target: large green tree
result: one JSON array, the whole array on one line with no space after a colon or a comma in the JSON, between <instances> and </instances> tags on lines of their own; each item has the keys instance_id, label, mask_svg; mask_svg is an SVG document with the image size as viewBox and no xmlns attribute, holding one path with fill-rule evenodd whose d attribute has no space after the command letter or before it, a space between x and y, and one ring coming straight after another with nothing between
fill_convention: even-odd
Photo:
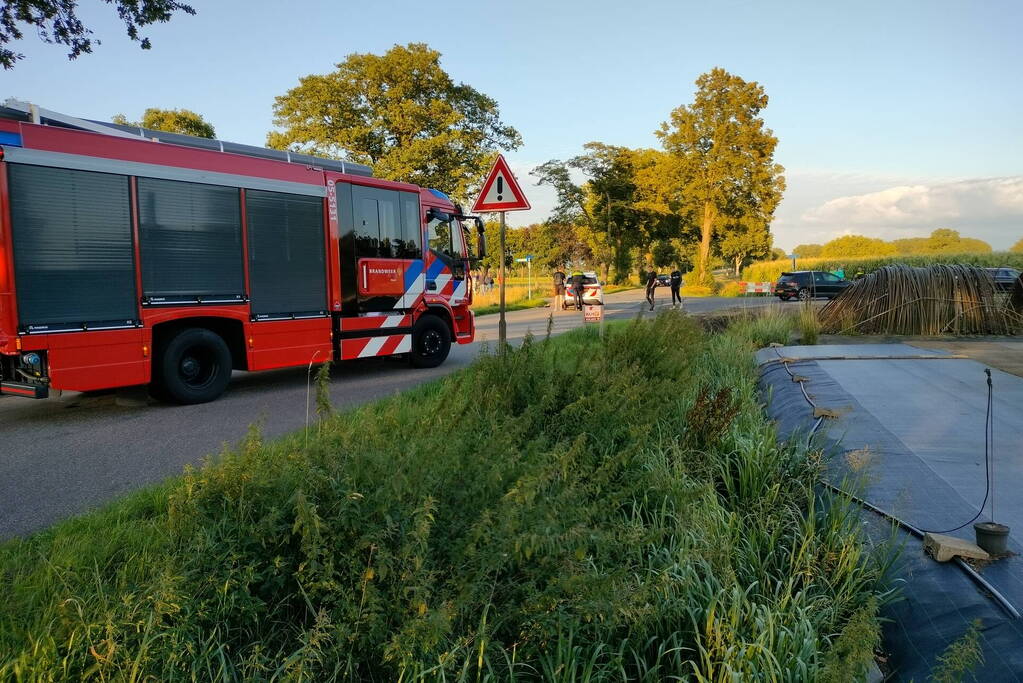
<instances>
[{"instance_id":1,"label":"large green tree","mask_svg":"<svg viewBox=\"0 0 1023 683\"><path fill-rule=\"evenodd\" d=\"M612 269L614 281L620 282L627 279L631 269L633 248L643 245L645 217L637 205L637 190L634 162L634 151L624 147L591 142L584 145L585 153L565 161L551 160L533 169L532 174L538 178L538 184L552 186L559 200L552 213L555 221L577 225L604 279ZM586 179L581 183L576 182L573 173Z\"/></svg>"},{"instance_id":2,"label":"large green tree","mask_svg":"<svg viewBox=\"0 0 1023 683\"><path fill-rule=\"evenodd\" d=\"M657 133L673 160L671 196L667 203L678 207L685 218L699 226L700 236L696 279L704 284L711 279L709 268L712 247L728 226L743 225L745 230L767 229L784 190L783 168L774 162L774 152L778 141L760 115L768 103L768 96L758 83L745 80L720 68L716 68L696 79L697 90L692 104L677 107Z\"/></svg>"},{"instance_id":3,"label":"large green tree","mask_svg":"<svg viewBox=\"0 0 1023 683\"><path fill-rule=\"evenodd\" d=\"M91 53L94 45L102 44L78 15L78 0L4 0L0 5L0 66L10 70L24 55L12 49L11 43L23 38L25 29L35 34L46 43L64 45L69 48L68 57L74 59L85 53ZM114 5L130 39L139 42L142 49L151 49L150 39L140 35L140 28L156 23L168 21L175 12L180 11L194 16L195 11L191 6L172 0L104 0L106 5Z\"/></svg>"},{"instance_id":4,"label":"large green tree","mask_svg":"<svg viewBox=\"0 0 1023 683\"><path fill-rule=\"evenodd\" d=\"M397 45L384 54L350 54L332 73L301 77L298 85L274 100L274 123L280 130L268 133L268 146L372 164L375 176L440 189L465 202L478 187L498 151L515 149L522 143L518 131L501 121L496 100L463 83L456 83L440 65L441 54L424 44L415 43L403 46Z\"/></svg>"},{"instance_id":5,"label":"large green tree","mask_svg":"<svg viewBox=\"0 0 1023 683\"><path fill-rule=\"evenodd\" d=\"M732 225L726 225L720 228L721 235L718 241L718 250L722 257L733 267L735 276L739 276L743 266L753 260L766 258L771 255L772 237L766 225L755 220L752 224L740 223Z\"/></svg>"},{"instance_id":6,"label":"large green tree","mask_svg":"<svg viewBox=\"0 0 1023 683\"><path fill-rule=\"evenodd\" d=\"M208 122L199 114L187 109L170 109L148 108L143 113L142 120L137 122L130 121L122 114L117 114L112 118L112 122L123 125L137 126L149 129L195 136L206 138L215 138L215 130L213 125Z\"/></svg>"}]
</instances>

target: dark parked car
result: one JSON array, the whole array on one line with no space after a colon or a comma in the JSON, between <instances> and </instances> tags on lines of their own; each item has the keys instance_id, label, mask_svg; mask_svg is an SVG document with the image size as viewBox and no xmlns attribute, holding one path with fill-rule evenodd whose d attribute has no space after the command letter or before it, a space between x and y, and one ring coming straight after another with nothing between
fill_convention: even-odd
<instances>
[{"instance_id":1,"label":"dark parked car","mask_svg":"<svg viewBox=\"0 0 1023 683\"><path fill-rule=\"evenodd\" d=\"M830 272L816 271L795 271L783 273L774 286L774 294L784 301L794 298L804 301L819 297L834 298L853 283Z\"/></svg>"},{"instance_id":2,"label":"dark parked car","mask_svg":"<svg viewBox=\"0 0 1023 683\"><path fill-rule=\"evenodd\" d=\"M1005 292L1012 291L1014 283L1020 276L1020 271L1013 268L1003 267L997 268L985 268L991 274L995 280L996 290Z\"/></svg>"},{"instance_id":3,"label":"dark parked car","mask_svg":"<svg viewBox=\"0 0 1023 683\"><path fill-rule=\"evenodd\" d=\"M656 277L657 282L657 286L666 286L664 287L670 286L670 279L669 275L665 274L658 274Z\"/></svg>"}]
</instances>

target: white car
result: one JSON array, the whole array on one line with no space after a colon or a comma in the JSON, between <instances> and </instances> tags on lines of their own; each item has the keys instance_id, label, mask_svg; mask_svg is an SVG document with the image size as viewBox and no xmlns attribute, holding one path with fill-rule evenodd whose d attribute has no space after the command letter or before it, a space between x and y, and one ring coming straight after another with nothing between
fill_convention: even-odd
<instances>
[{"instance_id":1,"label":"white car","mask_svg":"<svg viewBox=\"0 0 1023 683\"><path fill-rule=\"evenodd\" d=\"M604 301L602 284L599 280L596 273L591 271L583 271L584 280L582 298L584 304L593 304L602 305ZM571 308L575 306L574 286L570 277L566 287L564 303L563 309Z\"/></svg>"}]
</instances>

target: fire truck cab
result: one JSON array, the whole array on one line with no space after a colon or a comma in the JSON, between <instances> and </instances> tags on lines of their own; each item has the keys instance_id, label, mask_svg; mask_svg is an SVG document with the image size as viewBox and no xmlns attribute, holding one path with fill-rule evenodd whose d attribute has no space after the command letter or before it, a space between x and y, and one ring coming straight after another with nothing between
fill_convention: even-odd
<instances>
[{"instance_id":1,"label":"fire truck cab","mask_svg":"<svg viewBox=\"0 0 1023 683\"><path fill-rule=\"evenodd\" d=\"M401 353L421 368L443 363L452 343L472 343L475 333L469 266L484 250L482 223L438 191L372 177L369 167L347 162L76 118L10 100L0 107L0 393L42 399L52 390L86 391L149 383L154 396L176 403L199 403L215 399L227 388L233 370L252 371Z\"/></svg>"}]
</instances>

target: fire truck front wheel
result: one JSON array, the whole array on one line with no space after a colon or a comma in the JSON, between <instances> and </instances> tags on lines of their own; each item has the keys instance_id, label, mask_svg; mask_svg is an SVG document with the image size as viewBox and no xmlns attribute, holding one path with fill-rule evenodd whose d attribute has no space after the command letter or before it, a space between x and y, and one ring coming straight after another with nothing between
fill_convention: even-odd
<instances>
[{"instance_id":1,"label":"fire truck front wheel","mask_svg":"<svg viewBox=\"0 0 1023 683\"><path fill-rule=\"evenodd\" d=\"M410 355L410 360L413 366L421 368L430 368L439 366L445 360L449 353L451 345L451 334L446 322L434 315L423 315L415 324L412 331L412 349Z\"/></svg>"},{"instance_id":2,"label":"fire truck front wheel","mask_svg":"<svg viewBox=\"0 0 1023 683\"><path fill-rule=\"evenodd\" d=\"M229 348L221 336L210 330L202 328L187 328L176 333L164 346L154 365L154 384L158 397L180 404L197 404L212 401L221 395L230 381L232 366L232 358Z\"/></svg>"}]
</instances>

